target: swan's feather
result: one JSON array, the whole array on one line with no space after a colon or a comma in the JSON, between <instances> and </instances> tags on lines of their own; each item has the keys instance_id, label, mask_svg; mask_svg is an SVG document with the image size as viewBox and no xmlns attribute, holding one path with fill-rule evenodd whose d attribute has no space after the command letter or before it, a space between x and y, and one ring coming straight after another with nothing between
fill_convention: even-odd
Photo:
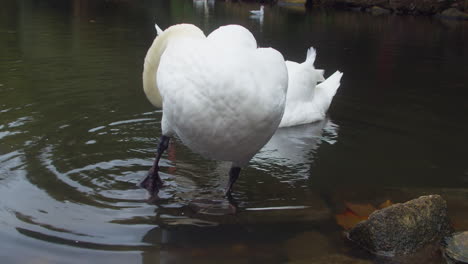
<instances>
[{"instance_id":1,"label":"swan's feather","mask_svg":"<svg viewBox=\"0 0 468 264\"><path fill-rule=\"evenodd\" d=\"M158 36L162 34L163 30L156 24L155 23L155 28Z\"/></svg>"},{"instance_id":2,"label":"swan's feather","mask_svg":"<svg viewBox=\"0 0 468 264\"><path fill-rule=\"evenodd\" d=\"M311 47L307 50L306 61L306 62L313 65L315 61L316 57L316 50L312 47Z\"/></svg>"}]
</instances>

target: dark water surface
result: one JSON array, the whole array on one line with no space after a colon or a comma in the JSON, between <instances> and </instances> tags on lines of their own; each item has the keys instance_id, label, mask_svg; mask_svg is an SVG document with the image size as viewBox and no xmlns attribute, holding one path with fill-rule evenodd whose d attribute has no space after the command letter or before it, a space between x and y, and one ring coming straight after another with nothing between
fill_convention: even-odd
<instances>
[{"instance_id":1,"label":"dark water surface","mask_svg":"<svg viewBox=\"0 0 468 264\"><path fill-rule=\"evenodd\" d=\"M450 214L456 230L468 230L468 86L468 22L442 21L425 17L373 16L363 13L318 10L307 13L300 8L267 6L264 20L249 17L248 10L259 8L254 4L174 0L170 1L19 1L8 0L0 2L0 246L1 263L285 263L380 263L354 247L343 238L343 228L336 223L335 215L343 212L345 202L376 205L384 201L400 202L430 193L440 193L448 202ZM194 23L206 32L228 23L241 24L250 29L261 46L271 46L282 52L288 60L302 61L309 45L318 49L317 67L326 69L326 76L338 69L344 72L342 84L331 107L328 120L316 124L280 130L242 173L234 195L239 207L236 216L215 216L197 215L187 206L195 199L222 199L222 192L227 180L228 164L206 160L190 151L178 141L173 142L161 163L165 185L156 204L147 204L145 191L136 187L151 165L160 132L161 113L150 105L142 90L141 77L143 58L155 35L153 24L157 21L162 28L181 22ZM429 261L417 257L410 263L444 263L439 256Z\"/></svg>"}]
</instances>

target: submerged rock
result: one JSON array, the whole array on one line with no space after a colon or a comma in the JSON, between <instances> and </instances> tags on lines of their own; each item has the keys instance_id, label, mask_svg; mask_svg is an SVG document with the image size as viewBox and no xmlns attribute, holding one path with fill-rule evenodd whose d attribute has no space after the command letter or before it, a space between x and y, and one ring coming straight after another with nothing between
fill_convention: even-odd
<instances>
[{"instance_id":1,"label":"submerged rock","mask_svg":"<svg viewBox=\"0 0 468 264\"><path fill-rule=\"evenodd\" d=\"M459 232L445 238L443 242L444 246L444 255L447 259L447 263L454 264L464 263L468 263L468 231L463 232Z\"/></svg>"},{"instance_id":2,"label":"submerged rock","mask_svg":"<svg viewBox=\"0 0 468 264\"><path fill-rule=\"evenodd\" d=\"M439 241L435 241L427 245L413 253L409 254L392 257L376 256L373 263L384 264L439 264L446 263L440 251L440 245Z\"/></svg>"},{"instance_id":3,"label":"submerged rock","mask_svg":"<svg viewBox=\"0 0 468 264\"><path fill-rule=\"evenodd\" d=\"M378 255L387 256L391 257L415 252L431 242L439 240L450 232L450 227L447 212L447 205L440 195L429 195L420 197L402 204L396 204L381 210L376 211L370 215L368 220L358 223L348 234L349 239L355 242L364 248Z\"/></svg>"},{"instance_id":4,"label":"submerged rock","mask_svg":"<svg viewBox=\"0 0 468 264\"><path fill-rule=\"evenodd\" d=\"M310 264L370 264L375 263L369 260L368 260L353 258L354 257L338 254L334 254L319 258L315 260L310 260L307 262L302 262L305 264L305 263Z\"/></svg>"},{"instance_id":5,"label":"submerged rock","mask_svg":"<svg viewBox=\"0 0 468 264\"><path fill-rule=\"evenodd\" d=\"M285 247L290 263L310 263L310 259L315 259L329 254L336 253L336 249L333 245L329 237L318 232L309 231L300 234L290 239L285 243Z\"/></svg>"}]
</instances>

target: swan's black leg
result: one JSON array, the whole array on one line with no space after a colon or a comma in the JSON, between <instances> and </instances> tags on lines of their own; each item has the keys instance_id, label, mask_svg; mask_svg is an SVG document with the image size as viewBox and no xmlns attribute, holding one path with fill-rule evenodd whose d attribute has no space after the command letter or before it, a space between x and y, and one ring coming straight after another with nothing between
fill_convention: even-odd
<instances>
[{"instance_id":1,"label":"swan's black leg","mask_svg":"<svg viewBox=\"0 0 468 264\"><path fill-rule=\"evenodd\" d=\"M162 187L163 183L160 177L158 172L159 170L159 161L163 153L168 147L170 139L170 137L166 136L162 135L164 136L161 136L157 151L155 160L152 166L144 180L140 183L140 187L144 188L148 191L150 195L156 195L158 192L160 187Z\"/></svg>"},{"instance_id":2,"label":"swan's black leg","mask_svg":"<svg viewBox=\"0 0 468 264\"><path fill-rule=\"evenodd\" d=\"M228 198L229 197L231 196L232 188L237 179L238 179L241 169L240 167L231 167L230 171L229 172L229 181L226 190L225 194Z\"/></svg>"}]
</instances>

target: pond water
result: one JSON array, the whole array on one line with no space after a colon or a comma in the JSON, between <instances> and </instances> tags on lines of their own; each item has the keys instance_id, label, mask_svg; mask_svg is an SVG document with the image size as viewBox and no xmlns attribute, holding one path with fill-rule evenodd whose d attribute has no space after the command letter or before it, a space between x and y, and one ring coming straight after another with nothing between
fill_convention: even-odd
<instances>
[{"instance_id":1,"label":"pond water","mask_svg":"<svg viewBox=\"0 0 468 264\"><path fill-rule=\"evenodd\" d=\"M1 263L253 263L383 263L348 243L334 216L343 212L348 203L377 205L388 200L393 203L406 201L424 194L440 194L447 200L451 219L456 230L468 230L468 106L468 23L420 17L388 16L375 17L368 14L327 10L306 11L296 6L266 6L264 19L251 18L247 10L258 9L258 4L211 1L117 1L9 0L0 2L0 245ZM320 123L280 130L242 173L233 193L238 207L236 215L221 216L196 214L189 206L194 199L223 200L222 192L227 180L228 164L206 160L175 140L161 161L162 177L166 184L155 204L146 202L147 193L136 186L151 166L159 138L161 113L152 107L142 91L141 76L144 56L155 35L154 22L163 28L182 22L194 23L207 33L223 24L242 24L253 32L260 46L271 46L281 51L287 60L303 61L308 47L314 46L318 52L316 67L326 69L327 76L338 69L344 72L341 86L331 106L328 119ZM406 263L444 263L440 256L429 259L415 258Z\"/></svg>"}]
</instances>

